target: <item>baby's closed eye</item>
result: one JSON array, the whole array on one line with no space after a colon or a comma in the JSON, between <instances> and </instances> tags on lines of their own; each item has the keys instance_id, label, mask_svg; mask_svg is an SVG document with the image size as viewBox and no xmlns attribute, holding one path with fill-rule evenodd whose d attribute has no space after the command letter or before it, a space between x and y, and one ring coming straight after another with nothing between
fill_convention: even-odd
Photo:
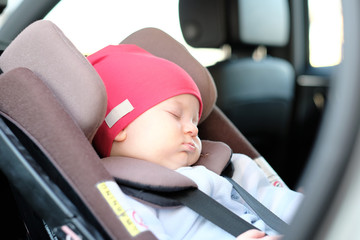
<instances>
[{"instance_id":1,"label":"baby's closed eye","mask_svg":"<svg viewBox=\"0 0 360 240\"><path fill-rule=\"evenodd\" d=\"M167 112L172 116L177 119L180 119L181 117L181 112L176 110L169 110L165 111Z\"/></svg>"}]
</instances>

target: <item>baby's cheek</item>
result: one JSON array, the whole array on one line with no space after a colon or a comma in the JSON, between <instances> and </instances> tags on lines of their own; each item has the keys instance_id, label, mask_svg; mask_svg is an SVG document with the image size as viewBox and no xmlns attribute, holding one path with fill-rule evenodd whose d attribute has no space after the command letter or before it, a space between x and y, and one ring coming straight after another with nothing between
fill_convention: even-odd
<instances>
[{"instance_id":1,"label":"baby's cheek","mask_svg":"<svg viewBox=\"0 0 360 240\"><path fill-rule=\"evenodd\" d=\"M200 153L202 149L202 144L200 139L197 135L195 141L196 143L199 147Z\"/></svg>"},{"instance_id":2,"label":"baby's cheek","mask_svg":"<svg viewBox=\"0 0 360 240\"><path fill-rule=\"evenodd\" d=\"M200 138L197 136L195 140L195 144L198 146L196 154L197 154L197 158L199 158L202 150L202 144Z\"/></svg>"}]
</instances>

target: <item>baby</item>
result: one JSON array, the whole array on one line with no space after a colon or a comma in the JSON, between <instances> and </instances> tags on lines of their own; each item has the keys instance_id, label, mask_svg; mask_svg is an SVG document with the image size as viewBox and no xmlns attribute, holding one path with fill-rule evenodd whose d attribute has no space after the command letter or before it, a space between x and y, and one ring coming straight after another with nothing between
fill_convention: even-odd
<instances>
[{"instance_id":1,"label":"baby","mask_svg":"<svg viewBox=\"0 0 360 240\"><path fill-rule=\"evenodd\" d=\"M192 166L198 161L202 147L197 128L202 111L203 105L198 87L189 75L177 65L165 59L157 57L134 45L119 45L107 47L87 57L102 79L106 88L108 96L107 112L105 120L96 133L93 143L94 147L102 157L115 156L129 157L143 160L157 164L176 171L191 179L197 184L199 189L219 202L235 213L262 231L250 230L240 235L236 239L277 239L277 233L269 227L253 212L233 189L232 185L226 179L207 169L203 166ZM156 208L128 197L129 201L143 219L143 223L159 239L235 239L232 235L203 218L190 209L184 206L176 208ZM289 223L303 195L284 188L277 188L270 185L261 170L247 156L240 154L233 154L232 158L241 161L244 175L241 185L272 211L285 221ZM245 174L250 180L245 179Z\"/></svg>"}]
</instances>

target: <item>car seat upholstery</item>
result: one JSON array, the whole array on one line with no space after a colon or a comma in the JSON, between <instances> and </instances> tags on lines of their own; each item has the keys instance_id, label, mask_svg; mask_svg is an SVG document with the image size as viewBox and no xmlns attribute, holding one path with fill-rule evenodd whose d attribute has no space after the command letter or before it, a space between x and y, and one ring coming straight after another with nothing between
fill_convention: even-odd
<instances>
[{"instance_id":1,"label":"car seat upholstery","mask_svg":"<svg viewBox=\"0 0 360 240\"><path fill-rule=\"evenodd\" d=\"M7 48L0 57L0 67L4 73L16 67L25 67L31 69L37 76L45 81L79 125L87 137L91 140L97 127L102 123L102 118L105 114L106 102L106 95L105 88L99 80L96 72L83 56L63 34L56 26L45 21L40 23L33 25L20 34ZM45 30L38 26L38 24L44 25ZM66 79L75 79L73 82ZM87 90L83 91L85 85Z\"/></svg>"},{"instance_id":2,"label":"car seat upholstery","mask_svg":"<svg viewBox=\"0 0 360 240\"><path fill-rule=\"evenodd\" d=\"M284 0L259 1L249 0L240 0L225 2L220 0L202 1L179 0L179 13L182 32L187 43L194 47L217 48L226 45L231 47L231 58L208 67L215 81L218 91L218 98L216 104L255 147L259 152L268 158L274 168L281 169L286 151L286 139L291 118L295 84L295 73L291 64L286 60L268 55L267 52L274 52L288 44L290 26L288 1ZM213 24L208 24L209 20Z\"/></svg>"},{"instance_id":3,"label":"car seat upholstery","mask_svg":"<svg viewBox=\"0 0 360 240\"><path fill-rule=\"evenodd\" d=\"M101 160L90 143L98 127L104 118L106 99L105 89L100 78L90 64L53 23L42 20L34 23L28 27L9 45L0 58L0 68L4 72L0 77L0 115L13 132L22 132L30 141L24 141L20 135L9 133L10 138L18 138L24 148L31 152L41 151L46 159L33 157L32 161L36 162L36 166L42 168L47 176L76 207L69 210L68 216L62 221L47 214L48 210L39 201L37 193L32 191L33 187L19 183L22 175L10 168L15 160L1 148L1 169L6 172L28 201L53 228L61 228L75 222L88 221L96 227L101 226L100 233L113 239L155 239L153 234L132 221L128 215L133 211L123 198L123 193L115 183L111 170L112 158ZM210 74L189 54L185 48L169 36L158 29L149 28L138 31L127 38L122 43L137 44L155 55L166 58L180 65L193 77L199 87L204 99L204 113L200 129L203 133L202 139L224 141L236 152L243 152L253 158L259 158L259 154L247 141L214 103L216 99L216 89ZM119 174L118 179L122 178L129 182L125 175L133 172L138 165L132 166L126 158L123 165L118 165ZM226 168L226 163L215 162L209 162L209 168L215 171ZM192 182L184 183L182 179L170 181L170 184L182 184L186 187L195 187ZM271 169L263 166L265 170L275 176ZM138 184L139 178L129 179ZM224 127L212 130L220 124ZM230 153L229 148L224 154ZM209 149L215 149L210 144ZM145 172L139 179L144 178Z\"/></svg>"}]
</instances>

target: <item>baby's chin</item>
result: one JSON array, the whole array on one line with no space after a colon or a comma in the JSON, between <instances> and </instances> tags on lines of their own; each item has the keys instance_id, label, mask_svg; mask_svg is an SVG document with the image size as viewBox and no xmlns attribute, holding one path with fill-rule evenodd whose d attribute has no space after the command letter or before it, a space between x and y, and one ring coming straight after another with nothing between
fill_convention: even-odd
<instances>
[{"instance_id":1,"label":"baby's chin","mask_svg":"<svg viewBox=\"0 0 360 240\"><path fill-rule=\"evenodd\" d=\"M187 167L191 166L197 162L199 158L200 154L201 153L197 154L198 153L189 155L187 153L183 153L185 156L182 158L172 159L174 160L170 162L164 166L170 169L175 170L182 167Z\"/></svg>"},{"instance_id":2,"label":"baby's chin","mask_svg":"<svg viewBox=\"0 0 360 240\"><path fill-rule=\"evenodd\" d=\"M188 157L184 162L182 165L182 167L192 166L193 165L198 161L200 156L200 152L195 152L197 153L194 153L190 155L188 155Z\"/></svg>"}]
</instances>

